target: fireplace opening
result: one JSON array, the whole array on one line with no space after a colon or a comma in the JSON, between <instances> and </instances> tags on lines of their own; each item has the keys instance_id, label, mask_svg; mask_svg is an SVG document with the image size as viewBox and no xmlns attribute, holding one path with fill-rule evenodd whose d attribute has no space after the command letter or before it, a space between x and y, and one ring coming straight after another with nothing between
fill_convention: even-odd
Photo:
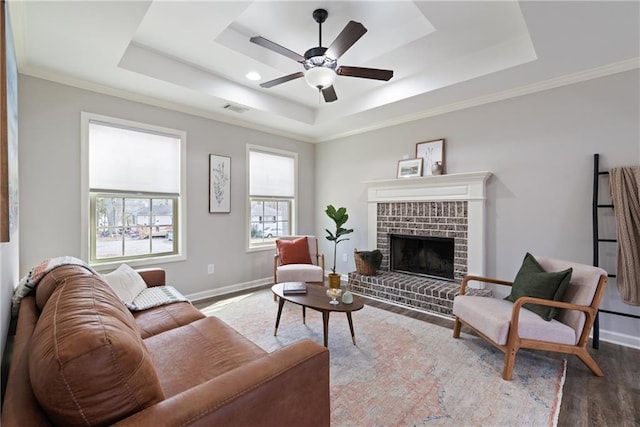
<instances>
[{"instance_id":1,"label":"fireplace opening","mask_svg":"<svg viewBox=\"0 0 640 427\"><path fill-rule=\"evenodd\" d=\"M402 235L390 234L390 270L393 271L418 275L448 280L454 280L454 238L447 238L424 236Z\"/></svg>"}]
</instances>

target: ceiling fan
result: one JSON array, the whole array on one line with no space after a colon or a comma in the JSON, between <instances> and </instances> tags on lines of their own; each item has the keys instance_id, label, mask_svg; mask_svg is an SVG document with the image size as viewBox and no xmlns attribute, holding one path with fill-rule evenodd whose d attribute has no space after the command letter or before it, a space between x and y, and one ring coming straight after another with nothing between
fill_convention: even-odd
<instances>
[{"instance_id":1,"label":"ceiling fan","mask_svg":"<svg viewBox=\"0 0 640 427\"><path fill-rule=\"evenodd\" d=\"M322 47L322 24L326 19L329 13L324 9L316 9L313 13L313 18L319 25L319 46L307 50L303 56L260 36L252 37L251 42L301 63L306 71L291 74L269 81L260 84L261 87L268 88L296 79L304 77L309 85L321 91L326 102L332 102L338 100L333 84L337 75L388 81L393 77L393 70L388 70L347 66L337 66L337 60L368 31L361 23L350 21L329 47Z\"/></svg>"}]
</instances>

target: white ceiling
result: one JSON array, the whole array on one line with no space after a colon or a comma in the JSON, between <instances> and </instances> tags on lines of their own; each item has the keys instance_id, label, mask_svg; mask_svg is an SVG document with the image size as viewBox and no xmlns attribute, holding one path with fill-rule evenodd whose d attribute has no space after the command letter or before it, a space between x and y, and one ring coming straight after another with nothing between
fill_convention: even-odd
<instances>
[{"instance_id":1,"label":"white ceiling","mask_svg":"<svg viewBox=\"0 0 640 427\"><path fill-rule=\"evenodd\" d=\"M617 2L439 1L68 1L13 1L9 3L19 68L19 72L276 133L313 143L440 113L639 67L640 61L640 3L636 1ZM330 13L322 28L324 46L329 46L350 19L362 23L369 31L340 58L337 64L395 70L390 82L339 76L334 84L339 100L328 104L301 78L264 90L259 83L303 70L301 64L248 41L257 34L300 54L318 45L318 26L311 13L320 6ZM247 72L257 71L263 78L255 83L244 78ZM222 108L229 104L249 109L241 113Z\"/></svg>"}]
</instances>

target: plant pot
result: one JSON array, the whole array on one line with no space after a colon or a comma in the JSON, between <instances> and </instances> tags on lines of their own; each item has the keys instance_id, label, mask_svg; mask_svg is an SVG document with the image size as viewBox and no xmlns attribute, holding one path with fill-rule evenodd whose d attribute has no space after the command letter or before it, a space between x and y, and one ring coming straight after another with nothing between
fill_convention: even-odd
<instances>
[{"instance_id":1,"label":"plant pot","mask_svg":"<svg viewBox=\"0 0 640 427\"><path fill-rule=\"evenodd\" d=\"M334 273L329 273L328 275L329 287L332 288L340 288L341 282L341 278L340 274Z\"/></svg>"}]
</instances>

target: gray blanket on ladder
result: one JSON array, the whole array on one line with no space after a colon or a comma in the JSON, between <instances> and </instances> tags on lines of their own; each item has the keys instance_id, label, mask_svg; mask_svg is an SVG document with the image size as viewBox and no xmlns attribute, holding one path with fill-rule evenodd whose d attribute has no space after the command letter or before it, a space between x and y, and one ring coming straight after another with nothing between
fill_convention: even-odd
<instances>
[{"instance_id":1,"label":"gray blanket on ladder","mask_svg":"<svg viewBox=\"0 0 640 427\"><path fill-rule=\"evenodd\" d=\"M616 276L618 289L624 302L631 305L640 305L640 167L622 167L610 169L610 186L615 215L618 253L617 257L618 263Z\"/></svg>"}]
</instances>

